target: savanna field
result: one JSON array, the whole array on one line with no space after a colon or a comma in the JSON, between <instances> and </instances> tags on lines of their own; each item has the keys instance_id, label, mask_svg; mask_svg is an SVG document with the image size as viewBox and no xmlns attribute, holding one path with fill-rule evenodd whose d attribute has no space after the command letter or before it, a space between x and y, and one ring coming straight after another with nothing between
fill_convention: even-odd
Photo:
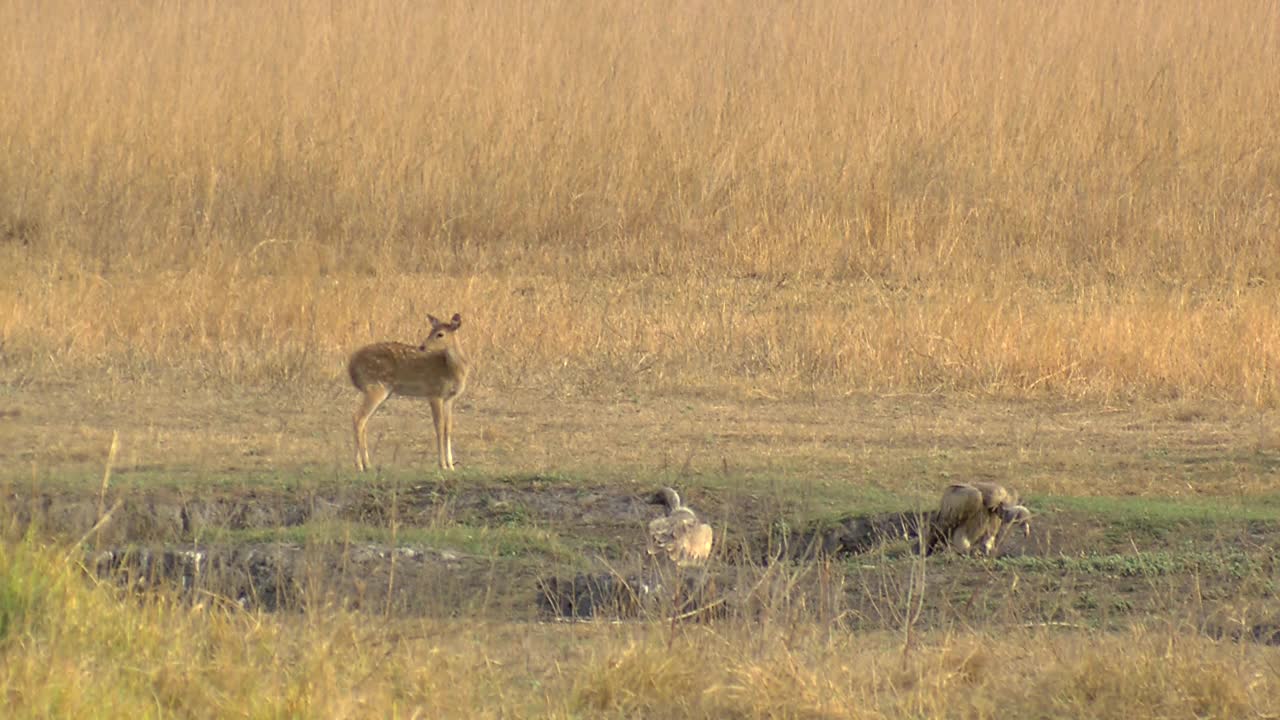
<instances>
[{"instance_id":1,"label":"savanna field","mask_svg":"<svg viewBox=\"0 0 1280 720\"><path fill-rule=\"evenodd\" d=\"M1280 718L1280 4L1273 2L627 2L88 3L20 0L0 4L0 688L8 717ZM458 314L472 377L455 407L456 472L440 472L427 402L394 396L369 423L374 471L355 471L348 356L371 341L423 341L428 316ZM670 485L713 527L716 543L697 592L585 611L555 594L578 578L633 578L646 567L644 525L662 512L644 498ZM903 535L858 533L935 508L947 484L983 480L1017 489L1035 518L993 557L921 556Z\"/></svg>"}]
</instances>

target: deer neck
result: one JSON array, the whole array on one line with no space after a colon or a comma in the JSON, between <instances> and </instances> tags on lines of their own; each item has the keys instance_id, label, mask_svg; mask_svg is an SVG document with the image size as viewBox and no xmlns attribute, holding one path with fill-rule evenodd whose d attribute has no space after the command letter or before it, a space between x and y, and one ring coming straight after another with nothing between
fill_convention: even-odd
<instances>
[{"instance_id":1,"label":"deer neck","mask_svg":"<svg viewBox=\"0 0 1280 720\"><path fill-rule=\"evenodd\" d=\"M449 345L444 349L443 354L446 366L452 371L456 373L466 373L468 363L459 343L455 342Z\"/></svg>"}]
</instances>

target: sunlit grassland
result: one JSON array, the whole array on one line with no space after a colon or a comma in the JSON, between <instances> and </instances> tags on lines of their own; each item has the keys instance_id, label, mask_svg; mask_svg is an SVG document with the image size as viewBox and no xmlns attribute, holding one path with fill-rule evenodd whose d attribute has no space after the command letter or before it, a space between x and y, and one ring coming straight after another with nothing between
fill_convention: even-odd
<instances>
[{"instance_id":1,"label":"sunlit grassland","mask_svg":"<svg viewBox=\"0 0 1280 720\"><path fill-rule=\"evenodd\" d=\"M0 454L3 494L108 496L338 492L376 504L427 483L429 419L421 406L393 403L373 422L380 473L352 481L345 355L369 340L419 340L425 314L463 313L462 341L477 368L458 421L463 471L446 482L503 491L541 484L633 494L671 483L711 512L751 499L793 527L838 516L931 507L942 483L980 477L1022 488L1036 513L1084 533L1069 555L1030 555L971 566L892 553L866 559L890 568L879 601L904 617L900 628L853 633L786 592L788 577L822 568L784 566L772 603L717 623L542 624L460 619L385 617L310 601L306 613L244 611L231 598L130 594L80 567L87 548L37 534L0 541L0 694L14 717L1236 717L1280 715L1280 654L1241 635L1207 633L1207 618L1174 606L1182 581L1224 572L1231 581L1205 591L1243 632L1271 621L1275 562L1268 545L1229 545L1277 523L1275 414L1280 395L1280 6L1264 0L1102 3L638 2L114 3L20 0L0 5ZM502 522L446 511L434 525L323 519L293 527L211 528L199 539L227 543L408 545L595 571L594 539L510 505ZM980 624L917 631L908 619L939 568L953 574L941 593L1037 611ZM1042 623L1044 609L1130 601L1088 593L1099 576L1133 579L1154 609L1112 625ZM102 456L119 434L111 486L103 485ZM109 522L91 542L129 538ZM999 574L999 594L965 586ZM79 506L91 527L103 508Z\"/></svg>"},{"instance_id":2,"label":"sunlit grassland","mask_svg":"<svg viewBox=\"0 0 1280 720\"><path fill-rule=\"evenodd\" d=\"M967 6L821 2L782 7L740 1L711 4L475 3L300 5L130 4L93 7L61 1L10 4L0 11L0 96L5 153L0 154L0 333L11 378L106 370L131 379L168 369L202 380L332 382L350 348L376 338L416 339L426 312L463 312L467 346L482 362L484 382L506 387L535 384L589 391L737 394L906 390L1063 395L1101 400L1203 396L1274 407L1280 331L1280 243L1275 243L1280 89L1277 10L1273 3L1100 5L989 3Z\"/></svg>"}]
</instances>

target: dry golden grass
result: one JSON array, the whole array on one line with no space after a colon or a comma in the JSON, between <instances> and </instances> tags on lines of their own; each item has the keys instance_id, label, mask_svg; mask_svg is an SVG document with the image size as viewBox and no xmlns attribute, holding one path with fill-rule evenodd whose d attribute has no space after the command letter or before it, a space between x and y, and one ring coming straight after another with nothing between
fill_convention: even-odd
<instances>
[{"instance_id":1,"label":"dry golden grass","mask_svg":"<svg viewBox=\"0 0 1280 720\"><path fill-rule=\"evenodd\" d=\"M1280 15L1274 3L984 3L972 6L823 2L780 6L737 0L715 3L361 3L318 5L136 2L99 7L59 0L0 8L0 104L18 110L0 115L0 263L0 337L10 378L106 369L139 379L164 366L207 380L332 382L345 352L371 339L416 339L425 313L462 311L489 384L711 393L884 390L1044 393L1093 398L1208 396L1269 406L1278 404L1280 243L1276 243L1280 74Z\"/></svg>"},{"instance_id":2,"label":"dry golden grass","mask_svg":"<svg viewBox=\"0 0 1280 720\"><path fill-rule=\"evenodd\" d=\"M748 636L701 635L671 652L652 639L609 649L596 667L585 670L577 688L576 703L592 716L697 718L702 717L869 718L900 717L961 718L1024 717L1231 717L1264 714L1273 703L1264 693L1277 683L1275 651L1243 652L1186 635L1136 630L1131 637L1091 637L1086 634L1019 631L956 638L938 633L912 652L904 653L893 637L879 636L803 642L789 648L784 642L752 642ZM1051 668L1043 665L1046 656L1055 658Z\"/></svg>"},{"instance_id":3,"label":"dry golden grass","mask_svg":"<svg viewBox=\"0 0 1280 720\"><path fill-rule=\"evenodd\" d=\"M94 588L54 550L5 541L0 550L0 689L6 697L7 717L465 717L844 718L1139 717L1270 717L1280 710L1280 649L1208 640L1187 628L1139 628L1117 635L1045 628L925 635L904 652L899 636L882 633L851 635L796 616L764 633L748 622L683 628L672 637L667 623L555 625L390 620L317 607L305 615L248 613L227 606L213 597L192 606L163 596L122 601L109 584Z\"/></svg>"}]
</instances>

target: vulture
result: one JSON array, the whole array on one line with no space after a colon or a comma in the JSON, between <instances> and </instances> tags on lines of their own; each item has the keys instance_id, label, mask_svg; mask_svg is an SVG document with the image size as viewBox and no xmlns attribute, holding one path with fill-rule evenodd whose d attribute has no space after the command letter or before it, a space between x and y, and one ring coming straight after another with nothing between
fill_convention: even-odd
<instances>
[{"instance_id":1,"label":"vulture","mask_svg":"<svg viewBox=\"0 0 1280 720\"><path fill-rule=\"evenodd\" d=\"M986 555L992 554L1012 526L1020 524L1029 537L1031 513L1027 508L1019 504L1017 496L998 484L981 482L969 484L953 484L944 491L940 507L931 529L927 550L930 554L940 545L947 545L962 554L978 548Z\"/></svg>"},{"instance_id":2,"label":"vulture","mask_svg":"<svg viewBox=\"0 0 1280 720\"><path fill-rule=\"evenodd\" d=\"M649 503L664 505L667 509L666 516L654 519L648 523L648 554L653 555L664 555L679 567L702 565L709 556L713 539L712 526L700 521L692 509L682 504L679 496L673 488L665 487L650 497Z\"/></svg>"}]
</instances>

